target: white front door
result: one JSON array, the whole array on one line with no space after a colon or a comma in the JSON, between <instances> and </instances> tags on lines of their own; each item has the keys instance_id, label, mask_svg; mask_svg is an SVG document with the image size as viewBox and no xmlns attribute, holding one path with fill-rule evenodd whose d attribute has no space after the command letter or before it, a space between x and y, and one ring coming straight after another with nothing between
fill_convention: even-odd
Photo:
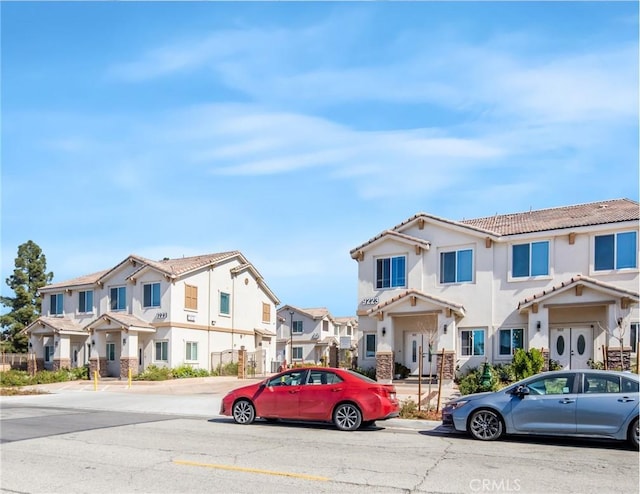
<instances>
[{"instance_id":1,"label":"white front door","mask_svg":"<svg viewBox=\"0 0 640 494\"><path fill-rule=\"evenodd\" d=\"M409 368L411 375L419 375L419 367L420 349L422 349L422 375L429 375L436 372L435 367L436 362L434 356L432 358L431 367L430 368L429 355L429 350L428 335L421 333L406 333L405 334L405 352L404 365Z\"/></svg>"},{"instance_id":2,"label":"white front door","mask_svg":"<svg viewBox=\"0 0 640 494\"><path fill-rule=\"evenodd\" d=\"M592 329L587 327L570 328L556 328L550 329L550 359L557 361L563 369L579 369L588 368L588 361L593 358L593 336Z\"/></svg>"}]
</instances>

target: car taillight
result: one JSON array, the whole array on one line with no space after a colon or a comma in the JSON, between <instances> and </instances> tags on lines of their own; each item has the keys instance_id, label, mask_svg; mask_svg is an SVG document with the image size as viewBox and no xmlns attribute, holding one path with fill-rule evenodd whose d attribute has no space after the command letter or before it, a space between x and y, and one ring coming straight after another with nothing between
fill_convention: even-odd
<instances>
[{"instance_id":1,"label":"car taillight","mask_svg":"<svg viewBox=\"0 0 640 494\"><path fill-rule=\"evenodd\" d=\"M393 401L396 400L396 394L395 389L390 389L386 387L373 387L369 389L381 396L389 399Z\"/></svg>"}]
</instances>

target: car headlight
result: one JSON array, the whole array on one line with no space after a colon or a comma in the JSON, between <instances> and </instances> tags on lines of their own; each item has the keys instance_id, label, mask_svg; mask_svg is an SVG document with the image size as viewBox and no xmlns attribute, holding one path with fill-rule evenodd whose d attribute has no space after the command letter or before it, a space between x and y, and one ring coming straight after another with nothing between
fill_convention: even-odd
<instances>
[{"instance_id":1,"label":"car headlight","mask_svg":"<svg viewBox=\"0 0 640 494\"><path fill-rule=\"evenodd\" d=\"M446 407L452 411L457 409L468 403L468 400L460 400L462 401L458 401L452 402L447 404Z\"/></svg>"}]
</instances>

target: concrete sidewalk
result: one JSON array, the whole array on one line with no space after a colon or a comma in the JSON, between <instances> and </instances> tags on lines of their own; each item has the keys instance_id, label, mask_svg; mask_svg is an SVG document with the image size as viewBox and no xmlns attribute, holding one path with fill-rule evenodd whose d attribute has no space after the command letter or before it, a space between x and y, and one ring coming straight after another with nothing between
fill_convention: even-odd
<instances>
[{"instance_id":1,"label":"concrete sidewalk","mask_svg":"<svg viewBox=\"0 0 640 494\"><path fill-rule=\"evenodd\" d=\"M229 390L259 382L270 375L240 379L235 376L217 376L197 378L175 379L163 381L129 381L112 378L100 379L96 382L87 380L35 385L24 388L39 390L44 392L53 393L63 390L113 392L119 392L131 394L180 395L217 394L224 396ZM441 393L441 406L451 399L460 395L456 385L452 383L443 383L441 390L436 382L430 385L425 378L421 385L416 378L393 381L400 402L407 400L418 401L418 395L420 394L423 406L431 396L430 404L436 406L439 390Z\"/></svg>"},{"instance_id":2,"label":"concrete sidewalk","mask_svg":"<svg viewBox=\"0 0 640 494\"><path fill-rule=\"evenodd\" d=\"M164 381L132 381L113 379L101 379L96 383L88 380L46 384L27 387L45 393L37 395L2 396L0 401L3 405L13 403L29 406L70 408L82 409L167 414L221 419L219 412L222 399L227 392L235 388L261 381L265 376L243 379L232 376L179 379ZM401 427L415 429L434 429L442 424L438 421L399 419L391 419L384 422L388 427ZM419 387L417 380L394 382L399 401L411 400L417 402ZM458 395L457 388L451 384L443 384L440 408L451 398ZM436 407L438 385L431 385L431 407ZM428 384L423 383L421 387L424 409L429 388Z\"/></svg>"}]
</instances>

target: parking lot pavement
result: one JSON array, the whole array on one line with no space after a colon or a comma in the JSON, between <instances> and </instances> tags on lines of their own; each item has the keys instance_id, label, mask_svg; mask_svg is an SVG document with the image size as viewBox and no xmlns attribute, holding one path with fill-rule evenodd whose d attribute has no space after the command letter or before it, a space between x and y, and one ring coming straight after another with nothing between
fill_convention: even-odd
<instances>
[{"instance_id":1,"label":"parking lot pavement","mask_svg":"<svg viewBox=\"0 0 640 494\"><path fill-rule=\"evenodd\" d=\"M199 378L179 379L164 381L132 381L113 379L101 379L96 382L88 380L46 384L27 387L46 394L10 397L3 397L3 403L17 402L55 407L69 405L72 393L74 406L81 408L118 411L166 413L210 417L218 415L221 400L228 391L263 379L267 376L260 376L242 379L232 376L216 376ZM407 400L417 401L419 390L422 394L422 406L426 409L428 396L431 396L430 407L436 407L438 385L418 384L417 380L394 381L398 398L401 403ZM392 419L386 422L388 425L414 428L431 429L440 426L441 422L418 420ZM458 395L456 385L443 383L440 410L449 399ZM144 395L144 399L140 399L140 395Z\"/></svg>"}]
</instances>

